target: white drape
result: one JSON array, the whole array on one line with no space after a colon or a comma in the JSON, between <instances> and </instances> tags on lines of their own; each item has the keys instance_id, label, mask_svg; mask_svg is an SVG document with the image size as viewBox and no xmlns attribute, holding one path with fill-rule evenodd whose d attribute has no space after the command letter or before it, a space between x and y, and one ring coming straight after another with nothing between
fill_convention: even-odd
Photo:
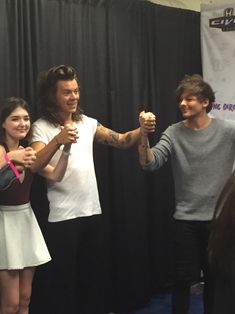
<instances>
[{"instance_id":1,"label":"white drape","mask_svg":"<svg viewBox=\"0 0 235 314\"><path fill-rule=\"evenodd\" d=\"M235 1L231 1L228 3L217 5L201 5L201 38L202 54L203 76L205 80L210 84L215 92L216 100L211 113L214 116L227 119L235 119Z\"/></svg>"}]
</instances>

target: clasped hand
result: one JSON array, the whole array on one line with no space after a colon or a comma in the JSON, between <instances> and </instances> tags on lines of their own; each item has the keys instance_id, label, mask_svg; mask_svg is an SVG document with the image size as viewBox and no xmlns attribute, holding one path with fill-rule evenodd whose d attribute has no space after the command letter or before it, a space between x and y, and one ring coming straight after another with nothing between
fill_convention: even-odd
<instances>
[{"instance_id":1,"label":"clasped hand","mask_svg":"<svg viewBox=\"0 0 235 314\"><path fill-rule=\"evenodd\" d=\"M66 124L66 125L61 127L61 131L60 132L57 136L57 139L58 143L62 145L76 143L78 138L79 138L78 134L77 129L74 125L70 124Z\"/></svg>"},{"instance_id":2,"label":"clasped hand","mask_svg":"<svg viewBox=\"0 0 235 314\"><path fill-rule=\"evenodd\" d=\"M23 168L30 168L31 165L35 162L36 158L36 151L29 147L23 148L25 147L20 146L18 150L16 150L8 152L8 154L10 157L10 158L14 163L17 169L20 173L25 169Z\"/></svg>"},{"instance_id":3,"label":"clasped hand","mask_svg":"<svg viewBox=\"0 0 235 314\"><path fill-rule=\"evenodd\" d=\"M153 133L155 131L156 121L156 117L152 112L148 112L142 111L141 113L140 111L139 118L140 128L141 134L146 135L149 133Z\"/></svg>"}]
</instances>

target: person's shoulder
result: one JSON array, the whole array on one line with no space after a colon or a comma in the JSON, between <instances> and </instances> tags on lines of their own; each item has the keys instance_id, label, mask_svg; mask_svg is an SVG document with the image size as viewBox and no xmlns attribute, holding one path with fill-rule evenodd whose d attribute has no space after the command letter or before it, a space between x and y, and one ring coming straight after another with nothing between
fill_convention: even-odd
<instances>
[{"instance_id":1,"label":"person's shoulder","mask_svg":"<svg viewBox=\"0 0 235 314\"><path fill-rule=\"evenodd\" d=\"M43 118L40 118L36 120L32 125L33 127L37 126L38 127L51 127L49 126L53 127L53 124L48 121L47 120Z\"/></svg>"},{"instance_id":2,"label":"person's shoulder","mask_svg":"<svg viewBox=\"0 0 235 314\"><path fill-rule=\"evenodd\" d=\"M33 125L38 125L47 123L47 121L43 118L39 118L33 122Z\"/></svg>"},{"instance_id":3,"label":"person's shoulder","mask_svg":"<svg viewBox=\"0 0 235 314\"><path fill-rule=\"evenodd\" d=\"M234 130L235 126L235 121L231 119L214 118L213 118L212 119L213 123L214 123L221 127L228 128L233 128Z\"/></svg>"},{"instance_id":4,"label":"person's shoulder","mask_svg":"<svg viewBox=\"0 0 235 314\"><path fill-rule=\"evenodd\" d=\"M80 122L85 124L86 123L93 124L97 125L97 121L96 119L91 117L84 114L81 115L81 120L76 123L80 123Z\"/></svg>"},{"instance_id":5,"label":"person's shoulder","mask_svg":"<svg viewBox=\"0 0 235 314\"><path fill-rule=\"evenodd\" d=\"M220 132L220 134L224 134L221 136L228 137L232 137L230 138L234 139L235 133L235 121L233 120L224 119L218 118L214 118L213 121L214 125L214 129Z\"/></svg>"},{"instance_id":6,"label":"person's shoulder","mask_svg":"<svg viewBox=\"0 0 235 314\"><path fill-rule=\"evenodd\" d=\"M182 121L178 122L172 124L168 126L162 134L163 135L168 137L169 138L175 138L176 134L179 134L180 133L182 129L183 123Z\"/></svg>"},{"instance_id":7,"label":"person's shoulder","mask_svg":"<svg viewBox=\"0 0 235 314\"><path fill-rule=\"evenodd\" d=\"M92 121L97 119L91 117L84 114L82 114L81 117L82 121L85 120L89 120Z\"/></svg>"},{"instance_id":8,"label":"person's shoulder","mask_svg":"<svg viewBox=\"0 0 235 314\"><path fill-rule=\"evenodd\" d=\"M184 127L184 125L183 121L178 121L180 122L173 123L171 126L175 128L181 128L183 125Z\"/></svg>"},{"instance_id":9,"label":"person's shoulder","mask_svg":"<svg viewBox=\"0 0 235 314\"><path fill-rule=\"evenodd\" d=\"M180 129L184 126L183 121L179 121L179 122L174 123L169 126L168 126L167 130L175 130L173 131Z\"/></svg>"}]
</instances>

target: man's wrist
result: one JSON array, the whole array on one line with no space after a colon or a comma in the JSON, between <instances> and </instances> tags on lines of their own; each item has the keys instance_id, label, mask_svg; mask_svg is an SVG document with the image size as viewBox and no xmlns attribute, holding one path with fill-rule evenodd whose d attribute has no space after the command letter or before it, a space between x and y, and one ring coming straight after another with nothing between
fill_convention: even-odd
<instances>
[{"instance_id":1,"label":"man's wrist","mask_svg":"<svg viewBox=\"0 0 235 314\"><path fill-rule=\"evenodd\" d=\"M147 137L148 135L148 133L141 128L140 129L140 135L143 137Z\"/></svg>"},{"instance_id":2,"label":"man's wrist","mask_svg":"<svg viewBox=\"0 0 235 314\"><path fill-rule=\"evenodd\" d=\"M58 137L59 136L55 136L53 139L57 146L57 149L59 149L62 144L59 142Z\"/></svg>"},{"instance_id":3,"label":"man's wrist","mask_svg":"<svg viewBox=\"0 0 235 314\"><path fill-rule=\"evenodd\" d=\"M63 148L62 153L63 154L66 156L70 156L71 154L70 150L64 150Z\"/></svg>"}]
</instances>

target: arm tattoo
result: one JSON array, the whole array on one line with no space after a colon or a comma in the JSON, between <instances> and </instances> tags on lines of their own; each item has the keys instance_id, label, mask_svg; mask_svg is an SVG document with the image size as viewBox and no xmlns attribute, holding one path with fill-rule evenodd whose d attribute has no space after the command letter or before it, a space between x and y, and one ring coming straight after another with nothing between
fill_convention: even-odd
<instances>
[{"instance_id":1,"label":"arm tattoo","mask_svg":"<svg viewBox=\"0 0 235 314\"><path fill-rule=\"evenodd\" d=\"M108 140L109 143L118 143L118 137L119 139L118 133L115 132L110 130L109 133L110 141Z\"/></svg>"},{"instance_id":2,"label":"arm tattoo","mask_svg":"<svg viewBox=\"0 0 235 314\"><path fill-rule=\"evenodd\" d=\"M124 135L126 136L119 136L122 135L110 129L104 128L99 122L97 125L97 128L99 128L100 134L97 138L98 142L102 143L103 144L121 148L129 147L128 146L133 140L133 136L132 132L129 132Z\"/></svg>"},{"instance_id":3,"label":"arm tattoo","mask_svg":"<svg viewBox=\"0 0 235 314\"><path fill-rule=\"evenodd\" d=\"M143 166L144 165L148 163L148 149L150 149L149 142L144 141L142 142L141 138L138 143L139 156L140 162Z\"/></svg>"},{"instance_id":4,"label":"arm tattoo","mask_svg":"<svg viewBox=\"0 0 235 314\"><path fill-rule=\"evenodd\" d=\"M105 139L99 139L98 141L103 144L108 145L118 145L119 140L119 136L118 133L115 132L111 130L108 130L107 135ZM102 127L101 124L100 126Z\"/></svg>"},{"instance_id":5,"label":"arm tattoo","mask_svg":"<svg viewBox=\"0 0 235 314\"><path fill-rule=\"evenodd\" d=\"M132 138L132 132L129 132L126 136L124 140L125 143L127 144L131 142Z\"/></svg>"}]
</instances>

